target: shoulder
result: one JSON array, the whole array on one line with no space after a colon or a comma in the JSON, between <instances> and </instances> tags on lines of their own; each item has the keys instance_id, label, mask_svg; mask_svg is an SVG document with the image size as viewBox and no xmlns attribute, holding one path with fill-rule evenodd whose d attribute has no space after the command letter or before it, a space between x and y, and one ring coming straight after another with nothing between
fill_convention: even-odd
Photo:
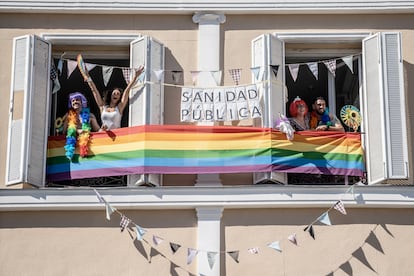
<instances>
[{"instance_id":1,"label":"shoulder","mask_svg":"<svg viewBox=\"0 0 414 276\"><path fill-rule=\"evenodd\" d=\"M339 121L339 120L335 114L331 113L329 113L329 115L332 121Z\"/></svg>"}]
</instances>

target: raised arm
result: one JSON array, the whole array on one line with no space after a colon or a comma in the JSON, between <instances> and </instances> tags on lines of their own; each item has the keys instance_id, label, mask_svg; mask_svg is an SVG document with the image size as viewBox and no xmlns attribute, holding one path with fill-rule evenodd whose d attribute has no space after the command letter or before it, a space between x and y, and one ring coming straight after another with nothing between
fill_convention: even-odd
<instances>
[{"instance_id":1,"label":"raised arm","mask_svg":"<svg viewBox=\"0 0 414 276\"><path fill-rule=\"evenodd\" d=\"M91 77L90 76L88 71L86 70L85 69L87 77L85 80L88 84L92 92L95 99L96 104L99 106L101 113L105 104L104 100L102 99L101 95Z\"/></svg>"},{"instance_id":2,"label":"raised arm","mask_svg":"<svg viewBox=\"0 0 414 276\"><path fill-rule=\"evenodd\" d=\"M145 67L141 66L139 68L135 70L135 74L133 78L125 89L120 102L118 105L119 112L122 114L128 102L129 98L129 94L131 89L140 75L141 75L144 70L144 68Z\"/></svg>"}]
</instances>

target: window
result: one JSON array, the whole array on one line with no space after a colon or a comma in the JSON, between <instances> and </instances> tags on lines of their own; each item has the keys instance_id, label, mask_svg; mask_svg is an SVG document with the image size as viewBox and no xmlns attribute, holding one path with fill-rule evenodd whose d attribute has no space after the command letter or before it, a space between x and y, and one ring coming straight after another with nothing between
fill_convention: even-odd
<instances>
[{"instance_id":1,"label":"window","mask_svg":"<svg viewBox=\"0 0 414 276\"><path fill-rule=\"evenodd\" d=\"M264 127L272 127L272 123L276 120L279 113L286 114L286 99L291 100L298 94L302 94L305 99L317 97L321 92L313 92L314 85L304 80L293 84L286 72L285 65L291 62L308 62L342 57L360 52L361 56L354 61L354 66L357 70L358 77L348 76L346 72L339 68L337 78L333 79L321 66L324 81L323 85L318 84L322 89L323 96L327 96L331 111L338 112L343 104L354 104L360 107L363 117L361 128L363 141L366 152L367 178L369 184L379 183L390 179L408 179L407 141L405 115L404 92L402 72L401 38L399 33L378 33L373 35L367 34L290 34L262 35L252 41L252 66L258 66L263 68L264 79L272 80L264 85L264 109L266 114L260 124ZM283 183L287 183L287 176L283 173L255 173L255 182L269 181ZM276 78L269 65L279 65L279 70ZM307 51L297 50L298 44L302 49L306 45Z\"/></svg>"},{"instance_id":2,"label":"window","mask_svg":"<svg viewBox=\"0 0 414 276\"><path fill-rule=\"evenodd\" d=\"M58 49L71 49L75 51L84 46L88 48L88 54L98 54L97 60L101 59L98 49L104 46L110 50L111 48L127 47L129 52L128 58L130 67L136 68L140 65L145 64L145 81L148 81L142 92L130 101L128 119L130 126L146 124L162 124L163 96L163 89L162 85L154 81L153 70L164 70L164 46L151 37L132 35L63 35L45 34L43 38L33 35L29 35L15 38L14 44L11 97L11 105L9 117L9 130L6 173L7 177L6 185L18 183L29 183L36 186L45 186L45 175L47 138L52 127L50 122L55 118L58 109L56 97L51 98L50 65L52 61L52 52L62 52ZM160 176L156 175L130 175L127 183L141 183L150 180L159 184Z\"/></svg>"}]
</instances>

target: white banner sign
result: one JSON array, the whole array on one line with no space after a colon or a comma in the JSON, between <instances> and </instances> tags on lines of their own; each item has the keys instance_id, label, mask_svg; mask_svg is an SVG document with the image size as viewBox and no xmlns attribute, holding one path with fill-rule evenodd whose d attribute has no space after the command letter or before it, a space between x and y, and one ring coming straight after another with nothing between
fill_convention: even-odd
<instances>
[{"instance_id":1,"label":"white banner sign","mask_svg":"<svg viewBox=\"0 0 414 276\"><path fill-rule=\"evenodd\" d=\"M260 102L258 90L256 84L250 84L252 85L223 88L219 87L215 88L182 88L181 99L181 122L217 121L230 121L247 119L252 118L258 118L262 117L262 111L260 106Z\"/></svg>"}]
</instances>

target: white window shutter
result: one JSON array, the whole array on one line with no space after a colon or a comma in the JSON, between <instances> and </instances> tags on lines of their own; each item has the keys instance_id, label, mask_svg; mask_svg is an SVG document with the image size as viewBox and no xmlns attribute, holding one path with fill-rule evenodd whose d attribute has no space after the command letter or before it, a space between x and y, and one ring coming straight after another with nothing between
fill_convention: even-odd
<instances>
[{"instance_id":1,"label":"white window shutter","mask_svg":"<svg viewBox=\"0 0 414 276\"><path fill-rule=\"evenodd\" d=\"M275 121L279 118L279 114L285 114L285 104L286 94L284 82L285 82L285 50L284 42L274 36L269 34L265 34L255 38L252 42L252 67L260 67L260 72L259 76L264 78L258 80L254 80L254 82L263 83L258 87L261 87L262 95L261 103L263 110L262 119L259 126L262 127L269 128L274 127ZM272 182L287 184L287 173L271 172L261 172L259 173L254 173L253 177L254 183ZM278 72L276 77L270 65L278 65Z\"/></svg>"},{"instance_id":2,"label":"white window shutter","mask_svg":"<svg viewBox=\"0 0 414 276\"><path fill-rule=\"evenodd\" d=\"M382 41L382 55L383 59L382 68L384 77L383 79L385 111L386 129L387 158L388 170L388 175L390 179L408 179L408 158L407 135L404 86L403 77L403 62L401 48L401 33L391 32L389 33L381 33Z\"/></svg>"},{"instance_id":3,"label":"white window shutter","mask_svg":"<svg viewBox=\"0 0 414 276\"><path fill-rule=\"evenodd\" d=\"M363 94L365 123L363 127L365 134L364 144L366 149L366 156L368 184L373 184L382 182L388 179L408 179L408 157L404 93L402 67L401 38L399 33L379 33L364 39L363 44L363 76L364 90Z\"/></svg>"},{"instance_id":4,"label":"white window shutter","mask_svg":"<svg viewBox=\"0 0 414 276\"><path fill-rule=\"evenodd\" d=\"M6 178L6 184L27 183L37 186L44 186L45 180L47 141L49 128L50 98L50 55L51 47L49 43L34 35L14 38L14 44L12 82L11 86L9 123L10 127L8 141Z\"/></svg>"},{"instance_id":5,"label":"white window shutter","mask_svg":"<svg viewBox=\"0 0 414 276\"><path fill-rule=\"evenodd\" d=\"M131 54L130 60L132 68L137 68L143 64L145 67L145 76L144 81L145 85L140 89L133 90L130 96L129 117L129 126L157 124L163 124L164 102L164 88L163 84L164 80L162 73L160 81L157 77L156 72L164 69L165 52L164 45L149 36L143 36L131 42L130 52ZM131 175L127 178L130 185L153 185L157 186L161 185L161 175L157 174L144 174L142 175Z\"/></svg>"}]
</instances>

